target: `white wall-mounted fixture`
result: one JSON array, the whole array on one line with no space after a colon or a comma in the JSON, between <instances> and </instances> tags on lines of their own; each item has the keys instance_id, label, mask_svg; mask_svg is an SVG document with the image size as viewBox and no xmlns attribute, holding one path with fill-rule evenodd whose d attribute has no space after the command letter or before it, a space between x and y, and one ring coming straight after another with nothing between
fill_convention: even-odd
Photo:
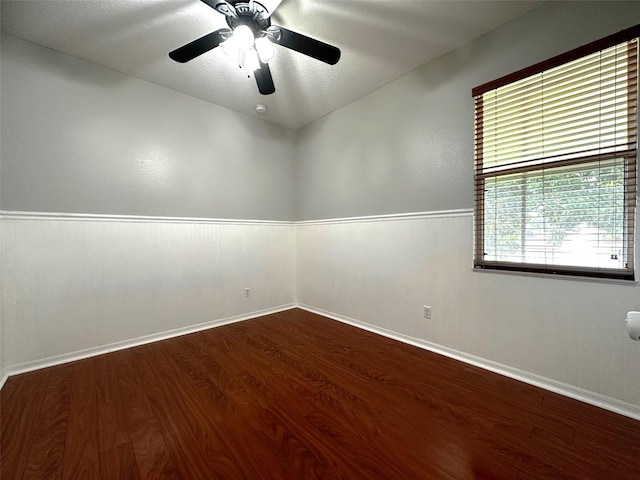
<instances>
[{"instance_id":1,"label":"white wall-mounted fixture","mask_svg":"<svg viewBox=\"0 0 640 480\"><path fill-rule=\"evenodd\" d=\"M627 313L625 321L628 332L630 338L636 341L640 341L640 311L631 311Z\"/></svg>"}]
</instances>

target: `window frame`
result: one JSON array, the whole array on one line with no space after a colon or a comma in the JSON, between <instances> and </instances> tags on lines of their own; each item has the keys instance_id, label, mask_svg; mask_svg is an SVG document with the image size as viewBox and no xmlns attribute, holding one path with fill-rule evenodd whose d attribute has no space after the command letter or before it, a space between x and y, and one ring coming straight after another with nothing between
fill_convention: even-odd
<instances>
[{"instance_id":1,"label":"window frame","mask_svg":"<svg viewBox=\"0 0 640 480\"><path fill-rule=\"evenodd\" d=\"M552 162L522 168L522 173L533 172L559 165L584 164L601 159L624 158L624 232L630 232L631 240L625 245L627 258L631 260L632 268L610 269L605 268L546 264L542 265L498 260L494 261L485 261L485 225L484 221L485 201L485 179L488 175L482 172L482 143L475 142L474 179L475 211L474 228L474 269L481 271L485 270L565 275L635 281L638 264L636 252L637 236L635 221L638 191L638 139L636 138L634 148L625 152L610 153L588 157L581 157L575 160ZM640 37L640 24L518 71L481 85L472 89L472 95L476 103L474 121L476 138L482 138L483 125L478 123L478 107L482 108L483 94L600 51ZM637 130L638 120L638 103L636 98L635 126ZM637 82L640 82L640 74L637 74ZM513 169L509 169L509 173L516 173ZM640 49L640 45L636 44L636 49Z\"/></svg>"}]
</instances>

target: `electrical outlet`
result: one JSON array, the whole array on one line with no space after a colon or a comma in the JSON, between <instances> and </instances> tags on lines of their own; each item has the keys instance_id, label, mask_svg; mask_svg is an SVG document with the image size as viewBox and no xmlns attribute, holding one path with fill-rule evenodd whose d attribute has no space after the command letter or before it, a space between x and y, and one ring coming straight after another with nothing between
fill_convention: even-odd
<instances>
[{"instance_id":1,"label":"electrical outlet","mask_svg":"<svg viewBox=\"0 0 640 480\"><path fill-rule=\"evenodd\" d=\"M250 288L245 288L244 292L244 296L246 297L250 297Z\"/></svg>"},{"instance_id":2,"label":"electrical outlet","mask_svg":"<svg viewBox=\"0 0 640 480\"><path fill-rule=\"evenodd\" d=\"M425 305L423 308L423 315L425 319L431 319L431 307Z\"/></svg>"}]
</instances>

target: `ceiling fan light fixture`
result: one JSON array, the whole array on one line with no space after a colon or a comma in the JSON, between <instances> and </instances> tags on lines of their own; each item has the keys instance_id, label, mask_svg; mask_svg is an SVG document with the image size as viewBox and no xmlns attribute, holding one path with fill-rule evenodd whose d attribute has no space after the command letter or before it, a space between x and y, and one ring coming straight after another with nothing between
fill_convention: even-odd
<instances>
[{"instance_id":1,"label":"ceiling fan light fixture","mask_svg":"<svg viewBox=\"0 0 640 480\"><path fill-rule=\"evenodd\" d=\"M233 33L228 40L220 44L224 52L231 60L235 64L253 71L260 68L260 61L261 57L256 49L257 45L254 39L253 33L249 27L242 25L235 29Z\"/></svg>"},{"instance_id":2,"label":"ceiling fan light fixture","mask_svg":"<svg viewBox=\"0 0 640 480\"><path fill-rule=\"evenodd\" d=\"M268 63L275 55L276 51L271 42L265 35L255 40L255 47L262 63Z\"/></svg>"},{"instance_id":3,"label":"ceiling fan light fixture","mask_svg":"<svg viewBox=\"0 0 640 480\"><path fill-rule=\"evenodd\" d=\"M254 45L255 39L254 34L250 27L243 25L239 25L234 31L232 37L239 48L244 50L252 48Z\"/></svg>"},{"instance_id":4,"label":"ceiling fan light fixture","mask_svg":"<svg viewBox=\"0 0 640 480\"><path fill-rule=\"evenodd\" d=\"M257 70L261 68L260 61L257 51L253 48L246 50L242 50L240 53L240 64L241 68L245 68L253 71Z\"/></svg>"},{"instance_id":5,"label":"ceiling fan light fixture","mask_svg":"<svg viewBox=\"0 0 640 480\"><path fill-rule=\"evenodd\" d=\"M221 43L220 46L227 57L229 57L234 63L238 63L239 56L240 50L238 46L236 41L232 35L229 39Z\"/></svg>"}]
</instances>

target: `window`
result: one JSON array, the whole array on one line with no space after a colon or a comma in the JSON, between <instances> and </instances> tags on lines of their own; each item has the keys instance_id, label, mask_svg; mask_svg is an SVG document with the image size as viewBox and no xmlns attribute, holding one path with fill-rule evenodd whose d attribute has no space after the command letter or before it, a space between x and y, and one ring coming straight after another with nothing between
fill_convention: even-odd
<instances>
[{"instance_id":1,"label":"window","mask_svg":"<svg viewBox=\"0 0 640 480\"><path fill-rule=\"evenodd\" d=\"M634 227L637 190L637 102L638 26L634 27L529 68L473 89L475 106L475 268L548 273L634 280Z\"/></svg>"}]
</instances>

